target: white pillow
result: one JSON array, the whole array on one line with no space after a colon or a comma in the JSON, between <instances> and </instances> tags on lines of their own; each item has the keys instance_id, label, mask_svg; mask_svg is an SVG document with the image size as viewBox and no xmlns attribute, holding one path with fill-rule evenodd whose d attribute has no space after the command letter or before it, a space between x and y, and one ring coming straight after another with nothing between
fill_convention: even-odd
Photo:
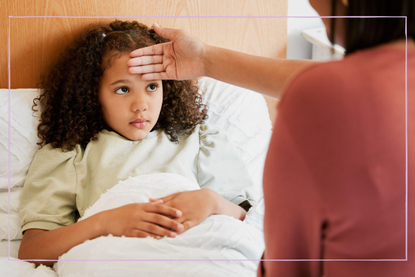
<instances>
[{"instance_id":1,"label":"white pillow","mask_svg":"<svg viewBox=\"0 0 415 277\"><path fill-rule=\"evenodd\" d=\"M0 191L0 240L8 240L9 228L9 219L10 221L10 239L15 240L22 239L20 224L19 208L21 193L23 188L21 187L11 188L10 196L8 190ZM9 216L9 196L10 198L10 219Z\"/></svg>"},{"instance_id":2,"label":"white pillow","mask_svg":"<svg viewBox=\"0 0 415 277\"><path fill-rule=\"evenodd\" d=\"M209 118L207 122L215 124L225 130L233 141L247 167L248 172L254 181L257 191L257 195L262 195L262 177L265 158L271 134L272 127L266 102L260 94L208 78L201 78L199 82L200 90L205 91L204 101L209 107ZM38 118L34 117L31 109L34 99L38 94L37 89L12 89L11 94L11 184L12 192L11 203L12 207L11 216L11 239L21 239L20 224L18 209L20 201L20 193L31 162L37 149L37 130ZM0 239L8 239L8 124L8 89L0 89L0 158L0 208Z\"/></svg>"},{"instance_id":3,"label":"white pillow","mask_svg":"<svg viewBox=\"0 0 415 277\"><path fill-rule=\"evenodd\" d=\"M204 77L199 80L200 90L207 92L203 98L204 102L209 106L208 114L209 118L207 122L215 124L225 130L234 143L247 167L248 172L253 180L257 191L257 195L262 195L262 181L264 164L272 132L272 125L269 114L267 104L264 98L261 94L245 89L215 80L215 79Z\"/></svg>"},{"instance_id":4,"label":"white pillow","mask_svg":"<svg viewBox=\"0 0 415 277\"><path fill-rule=\"evenodd\" d=\"M10 95L10 158L10 187L22 186L31 162L36 151L37 129L38 119L32 115L32 108L33 100L38 94L37 89L12 89ZM9 108L9 93L8 89L0 89L0 179L0 189L8 189L9 155L8 136Z\"/></svg>"}]
</instances>

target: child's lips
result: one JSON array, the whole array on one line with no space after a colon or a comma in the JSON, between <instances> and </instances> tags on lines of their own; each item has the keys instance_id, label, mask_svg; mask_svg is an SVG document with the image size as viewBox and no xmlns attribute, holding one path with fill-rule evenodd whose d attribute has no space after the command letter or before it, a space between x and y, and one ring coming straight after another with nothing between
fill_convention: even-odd
<instances>
[{"instance_id":1,"label":"child's lips","mask_svg":"<svg viewBox=\"0 0 415 277\"><path fill-rule=\"evenodd\" d=\"M137 120L136 120L132 122L130 122L131 125L137 128L143 128L147 126L148 122L148 120L144 119L139 119Z\"/></svg>"}]
</instances>

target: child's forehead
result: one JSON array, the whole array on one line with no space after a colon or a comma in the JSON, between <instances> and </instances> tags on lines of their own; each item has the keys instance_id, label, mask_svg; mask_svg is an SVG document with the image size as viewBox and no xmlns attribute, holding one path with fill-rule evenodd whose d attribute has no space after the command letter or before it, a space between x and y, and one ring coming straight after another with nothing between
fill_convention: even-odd
<instances>
[{"instance_id":1,"label":"child's forehead","mask_svg":"<svg viewBox=\"0 0 415 277\"><path fill-rule=\"evenodd\" d=\"M129 53L123 53L117 52L119 53L114 53L110 56L106 58L108 60L104 61L103 61L105 68L103 74L105 76L110 74L113 75L118 73L119 74L124 74L128 73L128 68L129 68L127 63L129 59Z\"/></svg>"},{"instance_id":2,"label":"child's forehead","mask_svg":"<svg viewBox=\"0 0 415 277\"><path fill-rule=\"evenodd\" d=\"M123 52L114 50L110 51L107 51L109 52L103 54L102 58L102 62L101 64L103 65L104 69L107 69L112 66L115 62L117 60L123 56L128 54L127 52Z\"/></svg>"}]
</instances>

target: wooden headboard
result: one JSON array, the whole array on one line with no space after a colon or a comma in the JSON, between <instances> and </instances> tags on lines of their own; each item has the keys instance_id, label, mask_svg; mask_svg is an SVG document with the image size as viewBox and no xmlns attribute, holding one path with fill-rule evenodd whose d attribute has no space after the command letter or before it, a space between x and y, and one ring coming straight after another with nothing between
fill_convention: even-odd
<instances>
[{"instance_id":1,"label":"wooden headboard","mask_svg":"<svg viewBox=\"0 0 415 277\"><path fill-rule=\"evenodd\" d=\"M151 26L154 21L165 27L181 28L189 31L209 44L262 56L278 58L286 58L286 18L257 18L261 17L282 16L287 15L287 0L140 0L39 0L35 1L19 0L1 0L0 18L0 88L8 88L8 29L10 21L10 66L11 88L34 88L38 82L42 71L51 64L63 48L74 36L77 31L89 24L104 21L112 21L116 18L21 18L17 16L62 16L95 17L116 16L122 20L136 20ZM123 18L123 16L151 16L155 18ZM231 18L226 16L252 17L250 18ZM267 98L267 102L273 106L273 100ZM195 18L185 18L191 15ZM196 18L203 15L205 18Z\"/></svg>"}]
</instances>

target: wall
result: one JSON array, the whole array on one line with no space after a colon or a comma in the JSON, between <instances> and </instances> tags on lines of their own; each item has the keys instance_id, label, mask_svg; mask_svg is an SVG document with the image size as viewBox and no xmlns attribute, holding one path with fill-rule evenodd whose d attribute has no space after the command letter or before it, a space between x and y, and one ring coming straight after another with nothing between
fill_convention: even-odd
<instances>
[{"instance_id":1,"label":"wall","mask_svg":"<svg viewBox=\"0 0 415 277\"><path fill-rule=\"evenodd\" d=\"M287 0L194 0L190 1L184 0L85 0L0 0L0 88L9 88L8 71L8 38L9 16L143 16L285 16L287 12ZM74 36L81 29L90 24L114 19L103 20L95 18L15 18L10 18L10 88L34 88L39 81L41 73L52 64L63 48ZM275 58L286 58L286 18L166 18L139 18L141 22L151 25L154 20L165 27L183 28L210 44L256 55ZM276 100L265 96L270 110L270 116L273 121L276 113Z\"/></svg>"},{"instance_id":2,"label":"wall","mask_svg":"<svg viewBox=\"0 0 415 277\"><path fill-rule=\"evenodd\" d=\"M305 29L321 27L325 26L320 18L287 18L287 59L311 59L312 48L312 44L306 40L301 36L301 31ZM318 16L317 12L313 9L307 0L288 0L288 16Z\"/></svg>"},{"instance_id":3,"label":"wall","mask_svg":"<svg viewBox=\"0 0 415 277\"><path fill-rule=\"evenodd\" d=\"M114 0L110 1L104 0L0 0L0 88L8 88L8 38L9 16L156 16L285 16L287 11L287 0L194 0L190 1L184 0ZM77 18L10 18L10 48L11 88L33 88L40 79L40 75L56 58L62 49L80 29L91 23L96 23L100 21L112 21L113 19L106 20L94 18L81 19ZM286 19L258 18L170 18L143 18L137 19L146 24L151 25L154 20L165 27L183 28L210 44L265 57L284 58L286 54Z\"/></svg>"}]
</instances>

